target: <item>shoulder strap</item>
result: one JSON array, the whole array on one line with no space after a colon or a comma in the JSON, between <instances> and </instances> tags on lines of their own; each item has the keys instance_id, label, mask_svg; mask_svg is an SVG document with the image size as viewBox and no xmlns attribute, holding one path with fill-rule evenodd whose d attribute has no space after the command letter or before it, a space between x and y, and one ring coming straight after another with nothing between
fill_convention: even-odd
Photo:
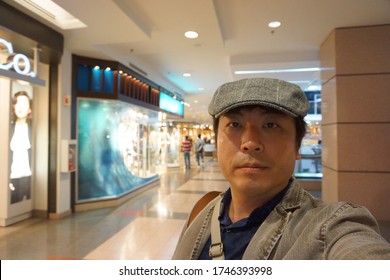
<instances>
[{"instance_id":1,"label":"shoulder strap","mask_svg":"<svg viewBox=\"0 0 390 280\"><path fill-rule=\"evenodd\" d=\"M202 197L198 200L198 201L194 206L189 216L188 220L187 227L192 223L195 218L208 203L220 194L222 193L217 191L216 191L212 191L207 193Z\"/></svg>"},{"instance_id":2,"label":"shoulder strap","mask_svg":"<svg viewBox=\"0 0 390 280\"><path fill-rule=\"evenodd\" d=\"M223 260L225 259L224 254L224 248L223 244L221 240L221 234L219 218L221 208L221 203L222 197L220 196L213 210L212 218L211 223L211 243L209 249L209 256L214 260Z\"/></svg>"}]
</instances>

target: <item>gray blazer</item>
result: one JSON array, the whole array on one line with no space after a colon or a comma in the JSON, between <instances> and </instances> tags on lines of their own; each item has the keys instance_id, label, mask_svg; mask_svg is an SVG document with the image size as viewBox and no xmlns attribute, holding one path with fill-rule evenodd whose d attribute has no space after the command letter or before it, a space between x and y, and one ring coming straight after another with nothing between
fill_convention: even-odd
<instances>
[{"instance_id":1,"label":"gray blazer","mask_svg":"<svg viewBox=\"0 0 390 280\"><path fill-rule=\"evenodd\" d=\"M380 235L377 223L375 219L366 208L354 205L350 203L340 202L328 204L319 199L315 198L302 188L300 184L294 179L291 186L282 200L269 215L256 232L243 255L243 259L258 260L272 259L281 260L312 260L335 259L348 259L352 260L361 259L390 259L390 244ZM211 218L215 203L220 200L216 198L207 205L187 229L184 229L172 259L198 259L201 252L210 235Z\"/></svg>"}]
</instances>

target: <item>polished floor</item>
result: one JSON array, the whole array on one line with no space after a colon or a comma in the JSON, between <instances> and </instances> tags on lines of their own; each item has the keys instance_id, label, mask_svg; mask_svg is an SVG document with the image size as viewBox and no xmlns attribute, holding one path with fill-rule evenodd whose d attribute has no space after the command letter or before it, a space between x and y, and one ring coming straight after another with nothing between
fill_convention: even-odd
<instances>
[{"instance_id":1,"label":"polished floor","mask_svg":"<svg viewBox=\"0 0 390 280\"><path fill-rule=\"evenodd\" d=\"M217 165L216 161L211 158L206 158L204 166L199 169L193 161L191 170L186 170L182 168L170 168L167 173L161 175L160 180L127 202L117 207L75 213L71 216L58 220L53 220L33 218L8 227L0 228L0 259L32 260L65 259L117 260L121 259L144 260L157 260L170 259L172 255L188 214L197 200L205 193L212 190L225 190L227 185ZM390 241L390 223L381 223L382 234ZM315 192L313 194L319 196L321 192Z\"/></svg>"}]
</instances>

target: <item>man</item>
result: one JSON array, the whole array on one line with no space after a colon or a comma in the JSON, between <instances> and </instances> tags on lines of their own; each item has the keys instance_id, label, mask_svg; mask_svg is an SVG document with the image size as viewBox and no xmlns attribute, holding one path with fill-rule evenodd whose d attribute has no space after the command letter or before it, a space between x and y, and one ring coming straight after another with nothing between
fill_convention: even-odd
<instances>
[{"instance_id":1,"label":"man","mask_svg":"<svg viewBox=\"0 0 390 280\"><path fill-rule=\"evenodd\" d=\"M190 152L192 147L192 143L189 138L186 134L185 139L182 143L181 149L182 149L184 157L185 167L186 169L190 169L191 168L190 159Z\"/></svg>"},{"instance_id":2,"label":"man","mask_svg":"<svg viewBox=\"0 0 390 280\"><path fill-rule=\"evenodd\" d=\"M198 134L198 138L195 144L196 156L196 160L199 168L200 166L200 159L203 165L204 162L204 147L205 143L201 138L201 134Z\"/></svg>"},{"instance_id":3,"label":"man","mask_svg":"<svg viewBox=\"0 0 390 280\"><path fill-rule=\"evenodd\" d=\"M299 157L299 148L306 131L304 119L309 107L305 94L298 86L284 81L273 79L256 78L241 80L225 84L218 88L209 106L209 112L213 118L216 137L218 160L222 172L230 186L227 191L208 203L183 232L172 259L390 259L390 245L379 235L377 223L371 214L365 208L342 202L327 204L306 192L293 176L295 162Z\"/></svg>"}]
</instances>

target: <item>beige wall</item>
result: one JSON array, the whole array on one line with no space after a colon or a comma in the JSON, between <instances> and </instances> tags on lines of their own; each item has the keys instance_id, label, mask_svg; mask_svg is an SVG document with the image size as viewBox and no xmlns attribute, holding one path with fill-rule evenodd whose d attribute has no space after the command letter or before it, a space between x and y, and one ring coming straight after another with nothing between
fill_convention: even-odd
<instances>
[{"instance_id":1,"label":"beige wall","mask_svg":"<svg viewBox=\"0 0 390 280\"><path fill-rule=\"evenodd\" d=\"M366 27L342 28L334 30L322 44L320 52L321 68L326 69L321 72L322 85L323 145L323 176L322 193L325 201L349 201L367 207L378 220L390 220L390 25Z\"/></svg>"}]
</instances>

